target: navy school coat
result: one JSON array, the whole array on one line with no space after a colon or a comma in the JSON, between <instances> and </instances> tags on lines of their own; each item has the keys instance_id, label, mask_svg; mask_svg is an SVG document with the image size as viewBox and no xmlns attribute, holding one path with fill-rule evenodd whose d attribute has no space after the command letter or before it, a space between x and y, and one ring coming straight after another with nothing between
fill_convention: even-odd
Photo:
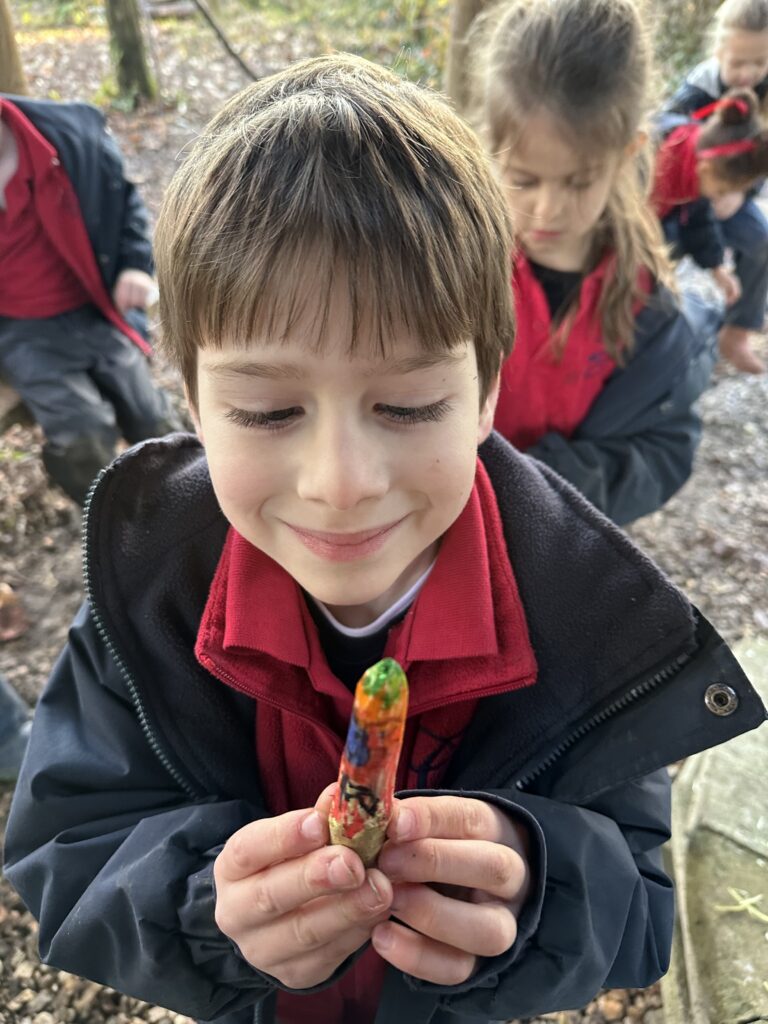
<instances>
[{"instance_id":1,"label":"navy school coat","mask_svg":"<svg viewBox=\"0 0 768 1024\"><path fill-rule=\"evenodd\" d=\"M213 494L202 449L194 437L179 434L132 449L101 474L86 510L85 563L88 598L37 708L29 750L15 793L6 836L6 875L40 922L40 950L43 961L194 1017L243 1024L272 1021L277 980L252 968L215 925L212 866L226 838L246 823L267 814L254 762L254 701L215 680L195 660L192 647L227 527ZM493 434L480 451L498 497L504 530L540 671L536 685L482 700L444 778L444 790L486 799L529 822L534 837L536 886L509 952L483 962L473 978L455 987L432 985L389 969L375 1024L443 1024L523 1017L584 1005L603 986L646 986L667 970L673 924L673 894L660 857L670 826L668 763L760 725L766 716L762 704L720 637L645 556L567 483Z\"/></svg>"}]
</instances>

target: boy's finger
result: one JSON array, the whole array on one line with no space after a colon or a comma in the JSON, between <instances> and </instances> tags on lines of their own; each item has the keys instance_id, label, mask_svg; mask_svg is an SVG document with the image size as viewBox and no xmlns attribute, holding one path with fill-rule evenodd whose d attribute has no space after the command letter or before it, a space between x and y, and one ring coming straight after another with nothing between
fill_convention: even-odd
<instances>
[{"instance_id":1,"label":"boy's finger","mask_svg":"<svg viewBox=\"0 0 768 1024\"><path fill-rule=\"evenodd\" d=\"M517 922L508 905L497 900L489 900L478 904L464 901L440 894L428 886L403 884L395 886L391 912L398 920L430 938L478 956L491 957L505 953L514 943L517 933Z\"/></svg>"},{"instance_id":2,"label":"boy's finger","mask_svg":"<svg viewBox=\"0 0 768 1024\"><path fill-rule=\"evenodd\" d=\"M511 821L494 806L481 800L451 796L414 797L396 801L393 816L387 831L387 837L400 842L430 837L452 839L468 839L485 840L515 845L516 834Z\"/></svg>"},{"instance_id":3,"label":"boy's finger","mask_svg":"<svg viewBox=\"0 0 768 1024\"><path fill-rule=\"evenodd\" d=\"M283 975L291 969L289 965L301 961L304 955L314 952L320 955L319 960L325 962L340 953L339 962L366 941L374 924L388 916L392 897L392 887L384 875L372 868L367 874L363 883L356 890L315 899L267 925L253 927L248 937L238 943L245 957L288 984Z\"/></svg>"},{"instance_id":4,"label":"boy's finger","mask_svg":"<svg viewBox=\"0 0 768 1024\"><path fill-rule=\"evenodd\" d=\"M457 985L467 980L476 969L477 958L452 946L435 941L392 921L376 925L372 933L372 942L379 955L399 970L420 979L442 985Z\"/></svg>"},{"instance_id":5,"label":"boy's finger","mask_svg":"<svg viewBox=\"0 0 768 1024\"><path fill-rule=\"evenodd\" d=\"M222 886L218 885L217 918L227 934L238 933L259 924L278 919L317 898L332 893L336 894L358 889L365 879L365 870L359 856L349 848L325 846L306 855L273 866L232 884L228 892L224 892Z\"/></svg>"},{"instance_id":6,"label":"boy's finger","mask_svg":"<svg viewBox=\"0 0 768 1024\"><path fill-rule=\"evenodd\" d=\"M302 809L249 823L231 836L216 860L215 873L217 884L221 881L238 881L277 863L301 856L326 844L329 840L327 819L313 810Z\"/></svg>"},{"instance_id":7,"label":"boy's finger","mask_svg":"<svg viewBox=\"0 0 768 1024\"><path fill-rule=\"evenodd\" d=\"M394 882L438 883L483 890L500 900L507 902L518 898L528 885L528 869L526 861L515 851L500 843L474 840L451 840L430 838L404 844L390 844L383 849L378 861L378 867Z\"/></svg>"},{"instance_id":8,"label":"boy's finger","mask_svg":"<svg viewBox=\"0 0 768 1024\"><path fill-rule=\"evenodd\" d=\"M338 788L338 782L334 781L325 788L319 796L315 804L315 810L327 820L329 814L333 798L335 793Z\"/></svg>"}]
</instances>

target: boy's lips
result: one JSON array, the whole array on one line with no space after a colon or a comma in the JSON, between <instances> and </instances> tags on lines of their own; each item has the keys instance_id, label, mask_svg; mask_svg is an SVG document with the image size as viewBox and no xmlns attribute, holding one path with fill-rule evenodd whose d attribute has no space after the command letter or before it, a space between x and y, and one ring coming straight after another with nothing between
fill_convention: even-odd
<instances>
[{"instance_id":1,"label":"boy's lips","mask_svg":"<svg viewBox=\"0 0 768 1024\"><path fill-rule=\"evenodd\" d=\"M350 561L364 557L378 550L386 541L393 530L403 522L406 516L390 523L364 531L350 532L337 532L310 530L286 523L290 530L314 553L329 560L340 561Z\"/></svg>"}]
</instances>

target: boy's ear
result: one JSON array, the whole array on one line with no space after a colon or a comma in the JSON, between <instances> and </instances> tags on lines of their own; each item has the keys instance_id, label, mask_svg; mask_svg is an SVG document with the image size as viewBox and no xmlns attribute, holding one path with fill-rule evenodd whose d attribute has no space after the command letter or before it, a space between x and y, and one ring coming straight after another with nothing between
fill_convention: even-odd
<instances>
[{"instance_id":1,"label":"boy's ear","mask_svg":"<svg viewBox=\"0 0 768 1024\"><path fill-rule=\"evenodd\" d=\"M480 411L478 431L478 446L484 442L492 431L496 406L499 394L500 384L500 371L491 384Z\"/></svg>"}]
</instances>

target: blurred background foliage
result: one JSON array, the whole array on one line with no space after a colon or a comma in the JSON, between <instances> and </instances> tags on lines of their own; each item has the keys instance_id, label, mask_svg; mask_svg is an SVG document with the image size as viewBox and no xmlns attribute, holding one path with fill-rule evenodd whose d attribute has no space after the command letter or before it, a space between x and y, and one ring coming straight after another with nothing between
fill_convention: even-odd
<instances>
[{"instance_id":1,"label":"blurred background foliage","mask_svg":"<svg viewBox=\"0 0 768 1024\"><path fill-rule=\"evenodd\" d=\"M300 29L311 34L321 50L338 49L359 53L379 62L395 66L409 77L433 86L441 86L448 47L451 0L288 0L282 3L271 0L214 0L210 5L222 25L236 40L241 37L250 14L274 31L291 32ZM671 88L684 70L707 55L707 32L719 0L646 0L648 7L648 24L656 52L662 86ZM105 25L104 4L95 0L13 0L14 16L18 28L24 30L76 27L101 27ZM183 33L189 28L179 25Z\"/></svg>"}]
</instances>

